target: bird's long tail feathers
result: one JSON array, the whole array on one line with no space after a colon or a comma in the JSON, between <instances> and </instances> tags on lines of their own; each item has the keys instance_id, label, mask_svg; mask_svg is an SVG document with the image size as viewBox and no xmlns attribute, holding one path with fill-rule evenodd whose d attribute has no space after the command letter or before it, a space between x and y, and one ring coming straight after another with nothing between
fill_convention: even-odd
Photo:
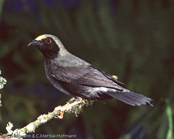
<instances>
[{"instance_id":1,"label":"bird's long tail feathers","mask_svg":"<svg viewBox=\"0 0 174 139\"><path fill-rule=\"evenodd\" d=\"M135 93L130 91L126 89L124 91L112 92L112 91L110 92L109 90L108 95L113 97L123 102L133 106L137 106L135 105L139 106L143 104L143 105L147 105L147 104L151 106L153 106L152 102L151 104L152 99L147 97L140 94Z\"/></svg>"}]
</instances>

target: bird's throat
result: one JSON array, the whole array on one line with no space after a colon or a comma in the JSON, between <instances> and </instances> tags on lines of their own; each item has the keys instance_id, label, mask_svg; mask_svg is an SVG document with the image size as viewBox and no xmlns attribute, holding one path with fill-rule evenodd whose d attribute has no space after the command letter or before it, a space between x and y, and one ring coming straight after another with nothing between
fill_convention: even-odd
<instances>
[{"instance_id":1,"label":"bird's throat","mask_svg":"<svg viewBox=\"0 0 174 139\"><path fill-rule=\"evenodd\" d=\"M42 49L40 49L40 50L46 59L53 59L57 57L58 53L58 52L53 51L49 51Z\"/></svg>"}]
</instances>

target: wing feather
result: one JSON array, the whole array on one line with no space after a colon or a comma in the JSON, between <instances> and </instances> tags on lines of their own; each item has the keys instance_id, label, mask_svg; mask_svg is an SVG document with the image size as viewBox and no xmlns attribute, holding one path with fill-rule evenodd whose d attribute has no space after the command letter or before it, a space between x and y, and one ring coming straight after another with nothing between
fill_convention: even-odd
<instances>
[{"instance_id":1,"label":"wing feather","mask_svg":"<svg viewBox=\"0 0 174 139\"><path fill-rule=\"evenodd\" d=\"M85 86L102 87L113 88L121 91L124 89L119 85L123 85L122 83L118 81L110 75L105 73L104 71L99 70L96 68L90 65L91 66L86 66L72 67L68 67L60 68L62 67L57 67L57 70L52 70L55 71L51 73L51 76L57 80L69 83L82 85Z\"/></svg>"}]
</instances>

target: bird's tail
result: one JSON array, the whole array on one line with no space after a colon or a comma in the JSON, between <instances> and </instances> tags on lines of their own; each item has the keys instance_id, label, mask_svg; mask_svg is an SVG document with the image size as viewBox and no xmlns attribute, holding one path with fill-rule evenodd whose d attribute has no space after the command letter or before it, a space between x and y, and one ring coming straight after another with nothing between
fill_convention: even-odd
<instances>
[{"instance_id":1,"label":"bird's tail","mask_svg":"<svg viewBox=\"0 0 174 139\"><path fill-rule=\"evenodd\" d=\"M147 104L151 106L153 106L152 102L151 104L152 99L147 97L140 94L135 93L130 91L126 89L123 91L115 91L117 92L110 91L109 90L108 95L121 101L130 105L134 106L138 105L137 106L143 105L141 104L146 105L147 105Z\"/></svg>"}]
</instances>

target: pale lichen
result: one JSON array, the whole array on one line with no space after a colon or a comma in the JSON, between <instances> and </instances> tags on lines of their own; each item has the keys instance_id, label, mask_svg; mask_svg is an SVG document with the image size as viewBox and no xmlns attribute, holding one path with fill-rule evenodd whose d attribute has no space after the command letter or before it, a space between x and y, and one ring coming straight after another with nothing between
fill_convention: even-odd
<instances>
[{"instance_id":1,"label":"pale lichen","mask_svg":"<svg viewBox=\"0 0 174 139\"><path fill-rule=\"evenodd\" d=\"M7 80L1 76L1 69L0 72L0 89L2 89L7 82Z\"/></svg>"}]
</instances>

